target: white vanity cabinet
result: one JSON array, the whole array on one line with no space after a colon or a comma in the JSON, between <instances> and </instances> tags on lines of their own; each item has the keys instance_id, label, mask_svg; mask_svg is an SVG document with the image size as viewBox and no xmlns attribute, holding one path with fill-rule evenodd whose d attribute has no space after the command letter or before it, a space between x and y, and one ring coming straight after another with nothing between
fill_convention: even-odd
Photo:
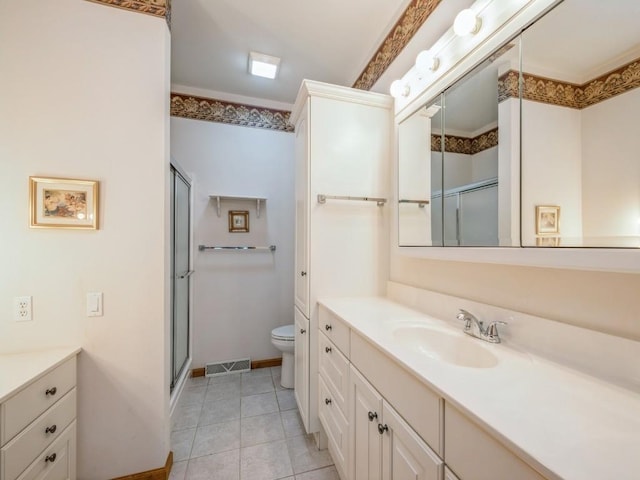
<instances>
[{"instance_id":1,"label":"white vanity cabinet","mask_svg":"<svg viewBox=\"0 0 640 480\"><path fill-rule=\"evenodd\" d=\"M471 420L446 401L445 408L445 446L447 466L458 475L459 480L544 480L544 477L534 470Z\"/></svg>"},{"instance_id":2,"label":"white vanity cabinet","mask_svg":"<svg viewBox=\"0 0 640 480\"><path fill-rule=\"evenodd\" d=\"M350 432L352 449L351 476L352 480L368 480L372 479L389 480L411 480L438 480L442 479L443 462L402 418L396 411L355 368L351 366L351 399Z\"/></svg>"},{"instance_id":3,"label":"white vanity cabinet","mask_svg":"<svg viewBox=\"0 0 640 480\"><path fill-rule=\"evenodd\" d=\"M32 358L25 354L0 356L0 377L9 378L14 384L5 389L0 386L0 480L74 480L76 475L76 351L62 357L45 353L35 353ZM18 378L17 369L22 369L26 374L23 382Z\"/></svg>"},{"instance_id":4,"label":"white vanity cabinet","mask_svg":"<svg viewBox=\"0 0 640 480\"><path fill-rule=\"evenodd\" d=\"M389 252L387 233L391 205L366 200L370 198L389 198L389 187L393 102L390 96L305 80L300 89L290 119L295 126L295 216L296 222L294 299L296 316L302 315L308 322L308 339L300 342L297 335L294 352L296 369L304 369L305 373L295 372L295 396L307 433L319 432L318 403L318 321L317 300L319 296L378 295L384 292L386 278L384 268ZM319 203L319 194L327 196L326 203Z\"/></svg>"},{"instance_id":5,"label":"white vanity cabinet","mask_svg":"<svg viewBox=\"0 0 640 480\"><path fill-rule=\"evenodd\" d=\"M309 340L310 336L309 327L309 320L296 308L294 313L295 321L295 340L294 367L294 396L298 405L308 406L309 402L309 355L310 349ZM308 408L302 409L301 407L299 410L303 424L307 425L309 421L308 416Z\"/></svg>"}]
</instances>

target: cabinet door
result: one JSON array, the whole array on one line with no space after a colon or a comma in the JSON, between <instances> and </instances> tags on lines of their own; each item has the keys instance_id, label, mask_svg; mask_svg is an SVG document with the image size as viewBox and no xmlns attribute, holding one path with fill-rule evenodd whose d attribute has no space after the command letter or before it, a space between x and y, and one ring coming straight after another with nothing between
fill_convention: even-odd
<instances>
[{"instance_id":1,"label":"cabinet door","mask_svg":"<svg viewBox=\"0 0 640 480\"><path fill-rule=\"evenodd\" d=\"M382 460L381 454L382 446L382 438L377 428L382 416L382 398L378 393L355 368L351 366L350 383L350 404L349 421L351 452L351 475L353 480L380 480L381 476Z\"/></svg>"},{"instance_id":2,"label":"cabinet door","mask_svg":"<svg viewBox=\"0 0 640 480\"><path fill-rule=\"evenodd\" d=\"M294 367L295 371L294 378L294 394L305 429L308 430L309 412L309 350L310 346L309 341L310 334L309 329L309 320L295 307L295 332L294 355Z\"/></svg>"},{"instance_id":3,"label":"cabinet door","mask_svg":"<svg viewBox=\"0 0 640 480\"><path fill-rule=\"evenodd\" d=\"M295 305L308 319L309 315L309 283L308 238L309 227L308 222L308 192L309 188L308 165L309 160L308 143L308 122L307 115L308 107L305 107L295 128L295 205L295 268L294 297Z\"/></svg>"},{"instance_id":4,"label":"cabinet door","mask_svg":"<svg viewBox=\"0 0 640 480\"><path fill-rule=\"evenodd\" d=\"M441 480L443 473L443 462L409 426L390 405L383 401L383 412L381 425L383 444L382 467L382 480Z\"/></svg>"}]
</instances>

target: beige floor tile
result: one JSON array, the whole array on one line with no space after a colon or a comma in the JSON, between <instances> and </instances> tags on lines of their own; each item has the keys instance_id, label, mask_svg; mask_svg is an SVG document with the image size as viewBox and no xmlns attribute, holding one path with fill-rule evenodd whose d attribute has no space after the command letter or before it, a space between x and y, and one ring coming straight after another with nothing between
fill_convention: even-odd
<instances>
[{"instance_id":1,"label":"beige floor tile","mask_svg":"<svg viewBox=\"0 0 640 480\"><path fill-rule=\"evenodd\" d=\"M198 421L202 408L202 404L195 404L191 405L179 405L174 412L173 417L172 431L194 428L198 425Z\"/></svg>"},{"instance_id":2,"label":"beige floor tile","mask_svg":"<svg viewBox=\"0 0 640 480\"><path fill-rule=\"evenodd\" d=\"M225 398L211 402L206 402L204 403L199 417L198 426L201 426L224 422L240 418L240 396L233 396L235 397Z\"/></svg>"},{"instance_id":3,"label":"beige floor tile","mask_svg":"<svg viewBox=\"0 0 640 480\"><path fill-rule=\"evenodd\" d=\"M204 402L210 402L240 396L241 388L241 383L239 379L235 380L231 380L223 383L210 383L208 387L204 398Z\"/></svg>"},{"instance_id":4,"label":"beige floor tile","mask_svg":"<svg viewBox=\"0 0 640 480\"><path fill-rule=\"evenodd\" d=\"M272 480L284 478L293 474L292 468L289 456L287 452L287 444L283 441L279 441L241 448L240 461L240 466L241 480Z\"/></svg>"},{"instance_id":5,"label":"beige floor tile","mask_svg":"<svg viewBox=\"0 0 640 480\"><path fill-rule=\"evenodd\" d=\"M295 475L328 466L333 465L333 462L328 450L318 450L312 435L306 435L304 436L287 438L287 446Z\"/></svg>"},{"instance_id":6,"label":"beige floor tile","mask_svg":"<svg viewBox=\"0 0 640 480\"><path fill-rule=\"evenodd\" d=\"M240 464L239 460L240 452L238 449L201 457L189 460L185 480L239 480L240 476Z\"/></svg>"},{"instance_id":7,"label":"beige floor tile","mask_svg":"<svg viewBox=\"0 0 640 480\"><path fill-rule=\"evenodd\" d=\"M200 387L187 388L183 389L179 400L180 406L197 405L197 404L202 405L207 391L207 386L198 386Z\"/></svg>"},{"instance_id":8,"label":"beige floor tile","mask_svg":"<svg viewBox=\"0 0 640 480\"><path fill-rule=\"evenodd\" d=\"M280 412L263 415L244 418L241 421L241 446L243 447L281 440L285 438Z\"/></svg>"},{"instance_id":9,"label":"beige floor tile","mask_svg":"<svg viewBox=\"0 0 640 480\"><path fill-rule=\"evenodd\" d=\"M281 412L281 417L286 438L287 437L291 437L300 436L305 434L304 426L303 425L302 420L297 409Z\"/></svg>"},{"instance_id":10,"label":"beige floor tile","mask_svg":"<svg viewBox=\"0 0 640 480\"><path fill-rule=\"evenodd\" d=\"M277 399L280 411L292 410L297 408L297 404L295 399L294 392L291 388L286 390L282 390L276 392Z\"/></svg>"},{"instance_id":11,"label":"beige floor tile","mask_svg":"<svg viewBox=\"0 0 640 480\"><path fill-rule=\"evenodd\" d=\"M323 468L296 475L294 480L341 480L336 469L333 465L329 467Z\"/></svg>"},{"instance_id":12,"label":"beige floor tile","mask_svg":"<svg viewBox=\"0 0 640 480\"><path fill-rule=\"evenodd\" d=\"M241 399L241 418L278 412L279 410L276 398L275 392L243 397Z\"/></svg>"},{"instance_id":13,"label":"beige floor tile","mask_svg":"<svg viewBox=\"0 0 640 480\"><path fill-rule=\"evenodd\" d=\"M188 459L190 455L196 430L195 428L192 429L176 431L171 433L171 449L173 452L173 458L175 462Z\"/></svg>"},{"instance_id":14,"label":"beige floor tile","mask_svg":"<svg viewBox=\"0 0 640 480\"><path fill-rule=\"evenodd\" d=\"M272 378L269 374L265 376L247 377L243 376L242 381L241 395L244 396L254 395L258 394L271 392L275 390Z\"/></svg>"},{"instance_id":15,"label":"beige floor tile","mask_svg":"<svg viewBox=\"0 0 640 480\"><path fill-rule=\"evenodd\" d=\"M197 428L191 454L191 458L208 455L225 451L237 449L240 447L240 420L235 420L228 422L205 426Z\"/></svg>"},{"instance_id":16,"label":"beige floor tile","mask_svg":"<svg viewBox=\"0 0 640 480\"><path fill-rule=\"evenodd\" d=\"M169 480L184 480L185 478L188 463L187 459L186 461L174 462L171 469Z\"/></svg>"}]
</instances>

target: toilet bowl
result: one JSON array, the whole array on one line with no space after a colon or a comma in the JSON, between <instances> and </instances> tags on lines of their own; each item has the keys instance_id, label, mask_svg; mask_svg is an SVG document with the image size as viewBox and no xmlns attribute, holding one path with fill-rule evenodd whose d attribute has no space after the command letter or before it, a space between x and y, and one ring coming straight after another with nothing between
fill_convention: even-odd
<instances>
[{"instance_id":1,"label":"toilet bowl","mask_svg":"<svg viewBox=\"0 0 640 480\"><path fill-rule=\"evenodd\" d=\"M294 341L295 337L294 332L294 325L292 324L278 327L272 330L271 335L271 343L282 352L281 385L284 388L294 388Z\"/></svg>"}]
</instances>

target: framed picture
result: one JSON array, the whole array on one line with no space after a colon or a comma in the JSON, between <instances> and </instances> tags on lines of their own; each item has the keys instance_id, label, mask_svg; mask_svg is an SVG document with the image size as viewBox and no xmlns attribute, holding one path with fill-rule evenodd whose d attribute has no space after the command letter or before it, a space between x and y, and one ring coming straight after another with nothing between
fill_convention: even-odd
<instances>
[{"instance_id":1,"label":"framed picture","mask_svg":"<svg viewBox=\"0 0 640 480\"><path fill-rule=\"evenodd\" d=\"M229 211L229 232L240 233L244 233L249 232L249 211Z\"/></svg>"},{"instance_id":2,"label":"framed picture","mask_svg":"<svg viewBox=\"0 0 640 480\"><path fill-rule=\"evenodd\" d=\"M536 207L536 235L555 234L559 234L559 224L560 206L544 206L540 205Z\"/></svg>"},{"instance_id":3,"label":"framed picture","mask_svg":"<svg viewBox=\"0 0 640 480\"><path fill-rule=\"evenodd\" d=\"M556 236L540 236L536 237L536 246L543 247L555 247L560 246L560 237Z\"/></svg>"},{"instance_id":4,"label":"framed picture","mask_svg":"<svg viewBox=\"0 0 640 480\"><path fill-rule=\"evenodd\" d=\"M98 217L99 181L56 178L30 177L30 227L36 228L98 229Z\"/></svg>"}]
</instances>

